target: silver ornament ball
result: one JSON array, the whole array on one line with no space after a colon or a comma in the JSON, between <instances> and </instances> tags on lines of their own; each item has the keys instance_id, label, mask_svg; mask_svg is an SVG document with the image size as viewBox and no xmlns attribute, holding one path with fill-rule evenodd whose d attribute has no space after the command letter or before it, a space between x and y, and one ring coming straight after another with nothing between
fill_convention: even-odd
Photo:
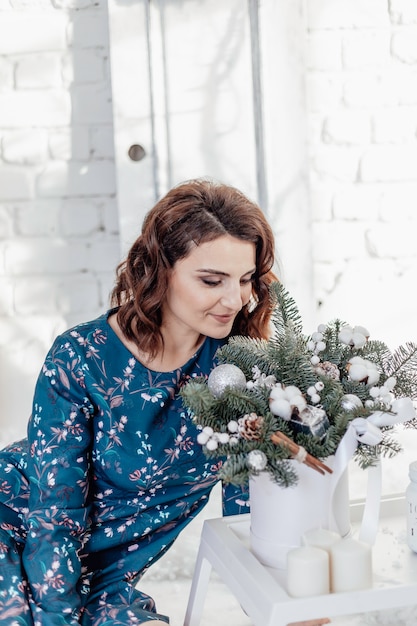
<instances>
[{"instance_id":1,"label":"silver ornament ball","mask_svg":"<svg viewBox=\"0 0 417 626\"><path fill-rule=\"evenodd\" d=\"M267 458L264 452L260 450L253 450L248 453L247 458L247 465L250 470L257 472L263 471L267 464Z\"/></svg>"},{"instance_id":2,"label":"silver ornament ball","mask_svg":"<svg viewBox=\"0 0 417 626\"><path fill-rule=\"evenodd\" d=\"M208 387L213 395L217 398L223 397L222 396L227 387L238 390L244 390L246 387L246 379L244 373L236 366L232 364L221 364L214 368L210 374L208 380Z\"/></svg>"},{"instance_id":3,"label":"silver ornament ball","mask_svg":"<svg viewBox=\"0 0 417 626\"><path fill-rule=\"evenodd\" d=\"M353 394L346 394L342 397L341 402L341 406L344 410L348 411L352 411L355 409L363 406L362 402L359 397Z\"/></svg>"}]
</instances>

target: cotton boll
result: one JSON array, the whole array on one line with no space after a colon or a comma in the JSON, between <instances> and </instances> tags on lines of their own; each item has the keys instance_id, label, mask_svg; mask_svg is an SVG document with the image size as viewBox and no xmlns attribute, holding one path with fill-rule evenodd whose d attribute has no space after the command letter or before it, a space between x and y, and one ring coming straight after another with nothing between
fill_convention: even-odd
<instances>
[{"instance_id":1,"label":"cotton boll","mask_svg":"<svg viewBox=\"0 0 417 626\"><path fill-rule=\"evenodd\" d=\"M354 329L353 329L355 333L359 333L363 335L367 339L369 338L370 334L369 330L365 327L361 326L355 326Z\"/></svg>"},{"instance_id":2,"label":"cotton boll","mask_svg":"<svg viewBox=\"0 0 417 626\"><path fill-rule=\"evenodd\" d=\"M375 385L379 380L380 375L378 370L376 364L359 356L356 356L351 358L348 364L348 368L349 376L352 380L360 382L364 382L369 385Z\"/></svg>"},{"instance_id":3,"label":"cotton boll","mask_svg":"<svg viewBox=\"0 0 417 626\"><path fill-rule=\"evenodd\" d=\"M296 408L301 412L307 405L305 398L301 395L298 396L293 396L295 397L291 398L291 402L292 406Z\"/></svg>"},{"instance_id":4,"label":"cotton boll","mask_svg":"<svg viewBox=\"0 0 417 626\"><path fill-rule=\"evenodd\" d=\"M350 345L351 340L353 331L352 327L348 326L344 326L339 332L338 337L339 341L347 345Z\"/></svg>"},{"instance_id":5,"label":"cotton boll","mask_svg":"<svg viewBox=\"0 0 417 626\"><path fill-rule=\"evenodd\" d=\"M291 417L292 412L292 408L288 400L282 399L270 400L270 410L273 414L278 416L284 419L289 420Z\"/></svg>"},{"instance_id":6,"label":"cotton boll","mask_svg":"<svg viewBox=\"0 0 417 626\"><path fill-rule=\"evenodd\" d=\"M300 396L302 394L301 393L297 386L291 385L287 386L284 391L286 396L289 400L293 400L291 399L296 396Z\"/></svg>"},{"instance_id":7,"label":"cotton boll","mask_svg":"<svg viewBox=\"0 0 417 626\"><path fill-rule=\"evenodd\" d=\"M285 391L280 384L278 384L271 388L270 397L271 398L275 400L281 399L286 397L286 395Z\"/></svg>"},{"instance_id":8,"label":"cotton boll","mask_svg":"<svg viewBox=\"0 0 417 626\"><path fill-rule=\"evenodd\" d=\"M349 377L354 381L362 381L367 378L368 374L368 372L367 368L363 365L359 363L353 363L349 368Z\"/></svg>"},{"instance_id":9,"label":"cotton boll","mask_svg":"<svg viewBox=\"0 0 417 626\"><path fill-rule=\"evenodd\" d=\"M376 384L379 380L380 375L378 371L375 366L375 369L368 369L368 378L367 385Z\"/></svg>"},{"instance_id":10,"label":"cotton boll","mask_svg":"<svg viewBox=\"0 0 417 626\"><path fill-rule=\"evenodd\" d=\"M367 340L367 339L362 333L354 332L353 332L351 340L351 342L355 348L361 348L366 344Z\"/></svg>"}]
</instances>

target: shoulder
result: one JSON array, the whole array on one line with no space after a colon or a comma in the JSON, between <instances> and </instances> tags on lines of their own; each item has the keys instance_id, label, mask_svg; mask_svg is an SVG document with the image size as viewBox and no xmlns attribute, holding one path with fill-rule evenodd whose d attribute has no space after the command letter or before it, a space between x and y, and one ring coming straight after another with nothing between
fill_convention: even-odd
<instances>
[{"instance_id":1,"label":"shoulder","mask_svg":"<svg viewBox=\"0 0 417 626\"><path fill-rule=\"evenodd\" d=\"M107 320L112 311L107 311L94 319L80 323L69 328L57 336L53 342L52 349L61 349L65 347L83 351L95 346L103 346L107 344L112 335L112 331Z\"/></svg>"}]
</instances>

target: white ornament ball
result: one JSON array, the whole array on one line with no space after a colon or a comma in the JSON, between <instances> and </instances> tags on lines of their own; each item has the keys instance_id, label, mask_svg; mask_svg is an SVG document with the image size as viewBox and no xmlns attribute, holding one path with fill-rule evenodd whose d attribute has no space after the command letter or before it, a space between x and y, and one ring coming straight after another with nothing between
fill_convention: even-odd
<instances>
[{"instance_id":1,"label":"white ornament ball","mask_svg":"<svg viewBox=\"0 0 417 626\"><path fill-rule=\"evenodd\" d=\"M217 449L218 447L218 441L214 438L212 438L207 441L206 446L207 450L213 451Z\"/></svg>"},{"instance_id":2,"label":"white ornament ball","mask_svg":"<svg viewBox=\"0 0 417 626\"><path fill-rule=\"evenodd\" d=\"M197 436L197 442L201 445L205 445L208 441L210 439L210 435L206 434L208 433L200 432Z\"/></svg>"},{"instance_id":3,"label":"white ornament ball","mask_svg":"<svg viewBox=\"0 0 417 626\"><path fill-rule=\"evenodd\" d=\"M312 340L315 342L318 342L323 340L323 336L321 332L319 331L315 331L317 332L313 332L312 336Z\"/></svg>"},{"instance_id":4,"label":"white ornament ball","mask_svg":"<svg viewBox=\"0 0 417 626\"><path fill-rule=\"evenodd\" d=\"M264 452L260 450L253 450L248 453L247 458L247 464L248 468L256 472L260 472L260 471L264 470L267 464L267 458Z\"/></svg>"},{"instance_id":5,"label":"white ornament ball","mask_svg":"<svg viewBox=\"0 0 417 626\"><path fill-rule=\"evenodd\" d=\"M217 398L221 398L227 387L238 390L246 390L246 379L244 373L236 366L232 364L221 364L214 368L211 372L208 379L208 387L213 395Z\"/></svg>"},{"instance_id":6,"label":"white ornament ball","mask_svg":"<svg viewBox=\"0 0 417 626\"><path fill-rule=\"evenodd\" d=\"M217 438L218 442L222 444L226 444L228 443L230 438L228 433L221 432L223 433L217 433Z\"/></svg>"}]
</instances>

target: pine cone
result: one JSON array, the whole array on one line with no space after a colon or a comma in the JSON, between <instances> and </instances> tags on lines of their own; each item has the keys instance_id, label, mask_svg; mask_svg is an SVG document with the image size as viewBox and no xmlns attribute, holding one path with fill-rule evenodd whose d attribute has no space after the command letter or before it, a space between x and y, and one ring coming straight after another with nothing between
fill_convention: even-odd
<instances>
[{"instance_id":1,"label":"pine cone","mask_svg":"<svg viewBox=\"0 0 417 626\"><path fill-rule=\"evenodd\" d=\"M334 380L340 380L340 373L337 365L328 361L325 361L318 364L313 370L319 375L326 376Z\"/></svg>"},{"instance_id":2,"label":"pine cone","mask_svg":"<svg viewBox=\"0 0 417 626\"><path fill-rule=\"evenodd\" d=\"M247 440L258 440L261 438L262 430L264 419L262 416L259 416L255 413L249 413L251 414L246 414L238 420L239 428L239 433L241 437Z\"/></svg>"}]
</instances>

